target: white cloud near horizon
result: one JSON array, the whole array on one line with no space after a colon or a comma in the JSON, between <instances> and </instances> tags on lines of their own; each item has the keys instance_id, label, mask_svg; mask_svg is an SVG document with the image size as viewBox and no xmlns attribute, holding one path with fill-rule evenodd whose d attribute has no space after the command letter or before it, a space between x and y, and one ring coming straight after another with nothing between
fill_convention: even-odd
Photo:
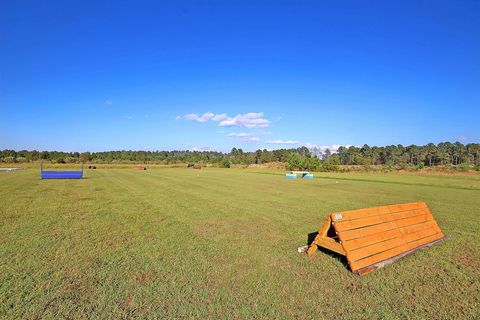
<instances>
[{"instance_id":1,"label":"white cloud near horizon","mask_svg":"<svg viewBox=\"0 0 480 320\"><path fill-rule=\"evenodd\" d=\"M264 143L271 144L298 144L302 143L300 141L292 140L269 140L271 141L267 141Z\"/></svg>"},{"instance_id":2,"label":"white cloud near horizon","mask_svg":"<svg viewBox=\"0 0 480 320\"><path fill-rule=\"evenodd\" d=\"M219 126L226 127L234 127L254 129L257 128L266 128L270 126L270 121L265 118L263 112L252 112L243 114L238 114L233 117L228 117L224 120L219 123Z\"/></svg>"},{"instance_id":3,"label":"white cloud near horizon","mask_svg":"<svg viewBox=\"0 0 480 320\"><path fill-rule=\"evenodd\" d=\"M242 132L238 133L230 133L226 135L229 137L239 138L242 142L255 142L260 140L261 139L257 136L261 133L254 133L256 132L249 133Z\"/></svg>"},{"instance_id":4,"label":"white cloud near horizon","mask_svg":"<svg viewBox=\"0 0 480 320\"><path fill-rule=\"evenodd\" d=\"M348 148L352 146L352 145L349 144L345 145L338 144L328 145L323 145L313 144L308 142L304 144L304 146L311 150L315 149L320 151L323 152L328 149L332 152L330 153L337 153L340 146L341 147L342 146Z\"/></svg>"},{"instance_id":5,"label":"white cloud near horizon","mask_svg":"<svg viewBox=\"0 0 480 320\"><path fill-rule=\"evenodd\" d=\"M190 147L189 150L192 151L204 152L217 151L214 148L208 147Z\"/></svg>"}]
</instances>

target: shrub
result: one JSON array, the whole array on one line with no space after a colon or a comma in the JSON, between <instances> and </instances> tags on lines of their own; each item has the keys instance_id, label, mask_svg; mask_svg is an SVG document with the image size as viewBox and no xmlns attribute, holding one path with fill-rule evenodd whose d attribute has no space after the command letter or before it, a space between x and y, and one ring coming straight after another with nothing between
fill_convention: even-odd
<instances>
[{"instance_id":1,"label":"shrub","mask_svg":"<svg viewBox=\"0 0 480 320\"><path fill-rule=\"evenodd\" d=\"M16 162L16 158L12 156L8 156L3 158L3 162L8 163L14 163Z\"/></svg>"},{"instance_id":2,"label":"shrub","mask_svg":"<svg viewBox=\"0 0 480 320\"><path fill-rule=\"evenodd\" d=\"M367 164L368 165L363 165L362 167L364 171L368 172L373 171L373 167L372 169L371 165Z\"/></svg>"},{"instance_id":3,"label":"shrub","mask_svg":"<svg viewBox=\"0 0 480 320\"><path fill-rule=\"evenodd\" d=\"M476 165L475 168L476 171L480 171L480 163Z\"/></svg>"},{"instance_id":4,"label":"shrub","mask_svg":"<svg viewBox=\"0 0 480 320\"><path fill-rule=\"evenodd\" d=\"M77 161L77 159L73 157L68 156L66 157L65 158L65 162L68 163L76 163Z\"/></svg>"},{"instance_id":5,"label":"shrub","mask_svg":"<svg viewBox=\"0 0 480 320\"><path fill-rule=\"evenodd\" d=\"M230 168L231 164L229 160L228 159L224 159L220 162L220 166L223 168Z\"/></svg>"},{"instance_id":6,"label":"shrub","mask_svg":"<svg viewBox=\"0 0 480 320\"><path fill-rule=\"evenodd\" d=\"M334 162L335 161L325 160L322 164L319 169L320 171L329 172L338 172L339 170L339 165Z\"/></svg>"},{"instance_id":7,"label":"shrub","mask_svg":"<svg viewBox=\"0 0 480 320\"><path fill-rule=\"evenodd\" d=\"M291 153L288 158L287 166L286 164L287 169L292 170L302 169L302 160L299 155L295 153Z\"/></svg>"},{"instance_id":8,"label":"shrub","mask_svg":"<svg viewBox=\"0 0 480 320\"><path fill-rule=\"evenodd\" d=\"M383 165L383 170L386 171L391 171L395 169L395 167L393 163L392 162L388 162Z\"/></svg>"},{"instance_id":9,"label":"shrub","mask_svg":"<svg viewBox=\"0 0 480 320\"><path fill-rule=\"evenodd\" d=\"M425 168L425 167L424 163L419 163L416 167L416 169L421 170Z\"/></svg>"},{"instance_id":10,"label":"shrub","mask_svg":"<svg viewBox=\"0 0 480 320\"><path fill-rule=\"evenodd\" d=\"M458 165L457 169L461 171L465 171L463 172L469 171L470 167L471 166L467 163L462 163Z\"/></svg>"}]
</instances>

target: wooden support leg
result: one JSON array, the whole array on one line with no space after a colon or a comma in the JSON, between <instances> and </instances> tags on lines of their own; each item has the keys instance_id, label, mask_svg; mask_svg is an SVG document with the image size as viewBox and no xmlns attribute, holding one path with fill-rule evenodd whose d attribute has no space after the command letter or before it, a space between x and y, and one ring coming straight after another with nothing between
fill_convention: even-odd
<instances>
[{"instance_id":1,"label":"wooden support leg","mask_svg":"<svg viewBox=\"0 0 480 320\"><path fill-rule=\"evenodd\" d=\"M309 255L313 255L311 254L315 253L318 248L318 246L314 243L312 243L309 247L307 251L308 256Z\"/></svg>"}]
</instances>

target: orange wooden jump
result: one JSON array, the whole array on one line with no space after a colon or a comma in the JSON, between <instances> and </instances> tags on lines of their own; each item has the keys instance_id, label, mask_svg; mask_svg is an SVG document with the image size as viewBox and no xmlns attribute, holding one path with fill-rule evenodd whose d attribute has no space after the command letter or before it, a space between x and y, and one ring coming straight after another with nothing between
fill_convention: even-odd
<instances>
[{"instance_id":1,"label":"orange wooden jump","mask_svg":"<svg viewBox=\"0 0 480 320\"><path fill-rule=\"evenodd\" d=\"M395 261L415 251L442 241L445 237L433 217L425 202L410 203L385 206L356 210L334 213L329 214L307 251L309 255L313 254L319 246L345 256L352 271L360 275L368 273Z\"/></svg>"}]
</instances>

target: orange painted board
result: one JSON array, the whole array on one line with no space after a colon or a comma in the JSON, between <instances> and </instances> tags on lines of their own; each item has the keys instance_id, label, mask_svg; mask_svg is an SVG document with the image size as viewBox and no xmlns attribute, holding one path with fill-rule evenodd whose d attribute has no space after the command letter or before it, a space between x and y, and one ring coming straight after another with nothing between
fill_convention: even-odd
<instances>
[{"instance_id":1,"label":"orange painted board","mask_svg":"<svg viewBox=\"0 0 480 320\"><path fill-rule=\"evenodd\" d=\"M442 238L445 236L441 233L436 233L434 235L420 239L404 245L397 247L391 249L369 257L363 259L358 261L351 262L349 261L350 266L353 271L363 268L376 263L390 258L412 249L416 248L423 245L434 241Z\"/></svg>"},{"instance_id":2,"label":"orange painted board","mask_svg":"<svg viewBox=\"0 0 480 320\"><path fill-rule=\"evenodd\" d=\"M406 244L412 241L434 235L438 233L435 229L431 228L430 228L404 235L400 233L398 237L394 238L365 247L355 250L347 251L348 255L348 259L352 261L356 261L382 252L386 251L392 248L398 247Z\"/></svg>"},{"instance_id":3,"label":"orange painted board","mask_svg":"<svg viewBox=\"0 0 480 320\"><path fill-rule=\"evenodd\" d=\"M403 227L402 226L381 232L376 233L363 237L345 241L345 246L350 251L364 247L393 238L400 237L402 236L402 232L406 234L430 228L432 228L439 232L438 227L432 220L421 223L414 224Z\"/></svg>"},{"instance_id":4,"label":"orange painted board","mask_svg":"<svg viewBox=\"0 0 480 320\"><path fill-rule=\"evenodd\" d=\"M425 202L415 202L411 203L392 205L384 206L354 210L347 211L335 213L332 214L333 219L334 223L336 221L335 216L337 214L341 214L342 217L341 220L346 220L363 218L373 216L387 214L394 212L406 211L415 209L426 208L427 206Z\"/></svg>"},{"instance_id":5,"label":"orange painted board","mask_svg":"<svg viewBox=\"0 0 480 320\"><path fill-rule=\"evenodd\" d=\"M334 225L337 232L365 227L398 220L408 218L430 214L428 211L423 208L409 211L394 212L390 214L370 217L359 219L345 221L337 220Z\"/></svg>"},{"instance_id":6,"label":"orange painted board","mask_svg":"<svg viewBox=\"0 0 480 320\"><path fill-rule=\"evenodd\" d=\"M344 231L338 233L339 238L341 241L345 241L349 240L363 237L379 233L397 228L419 223L425 222L434 220L431 215L424 215L400 220L393 222L380 224L362 228Z\"/></svg>"}]
</instances>

